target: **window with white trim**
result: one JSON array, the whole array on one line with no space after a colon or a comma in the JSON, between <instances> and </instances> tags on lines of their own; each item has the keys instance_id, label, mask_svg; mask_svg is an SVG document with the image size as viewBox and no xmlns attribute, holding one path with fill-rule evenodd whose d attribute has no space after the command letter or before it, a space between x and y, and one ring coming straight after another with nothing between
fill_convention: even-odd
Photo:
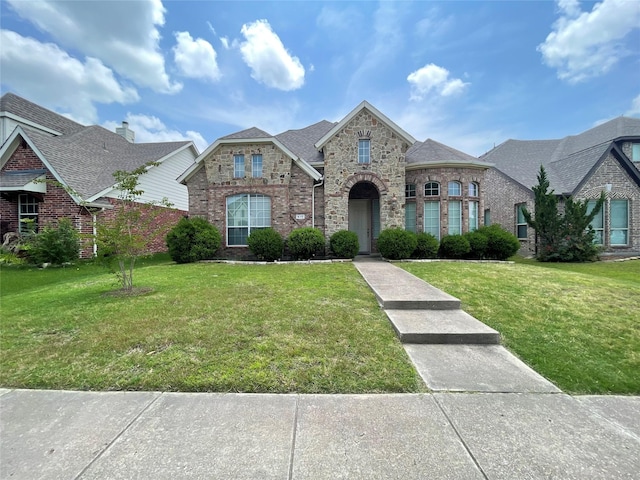
<instances>
[{"instance_id":1,"label":"window with white trim","mask_svg":"<svg viewBox=\"0 0 640 480\"><path fill-rule=\"evenodd\" d=\"M266 228L271 226L271 202L270 197L264 195L244 194L240 194L227 197L227 210L226 214L227 224L227 246L246 246L248 237L253 230Z\"/></svg>"},{"instance_id":2,"label":"window with white trim","mask_svg":"<svg viewBox=\"0 0 640 480\"><path fill-rule=\"evenodd\" d=\"M236 155L234 155L234 178L243 178L245 175L245 160L244 155L240 154Z\"/></svg>"},{"instance_id":3,"label":"window with white trim","mask_svg":"<svg viewBox=\"0 0 640 480\"><path fill-rule=\"evenodd\" d=\"M440 194L440 184L437 182L429 182L425 184L424 193L425 196L439 196Z\"/></svg>"},{"instance_id":4,"label":"window with white trim","mask_svg":"<svg viewBox=\"0 0 640 480\"><path fill-rule=\"evenodd\" d=\"M517 204L516 207L516 234L518 239L527 239L528 237L527 227L527 223L523 212L526 207L526 204Z\"/></svg>"},{"instance_id":5,"label":"window with white trim","mask_svg":"<svg viewBox=\"0 0 640 480\"><path fill-rule=\"evenodd\" d=\"M629 215L628 200L624 199L625 200L611 200L610 205L610 244L613 246L619 246L628 245L628 237Z\"/></svg>"},{"instance_id":6,"label":"window with white trim","mask_svg":"<svg viewBox=\"0 0 640 480\"><path fill-rule=\"evenodd\" d=\"M366 164L370 163L370 139L359 139L358 144L358 164Z\"/></svg>"},{"instance_id":7,"label":"window with white trim","mask_svg":"<svg viewBox=\"0 0 640 480\"><path fill-rule=\"evenodd\" d=\"M429 233L439 240L440 240L440 201L424 201L424 232Z\"/></svg>"},{"instance_id":8,"label":"window with white trim","mask_svg":"<svg viewBox=\"0 0 640 480\"><path fill-rule=\"evenodd\" d=\"M405 198L415 198L416 196L416 185L414 184L406 184L405 187Z\"/></svg>"},{"instance_id":9,"label":"window with white trim","mask_svg":"<svg viewBox=\"0 0 640 480\"><path fill-rule=\"evenodd\" d=\"M601 208L599 212L594 217L590 224L593 229L595 233L594 238L594 244L603 245L604 241L604 208ZM587 208L587 214L591 214L597 203L597 200L589 200Z\"/></svg>"},{"instance_id":10,"label":"window with white trim","mask_svg":"<svg viewBox=\"0 0 640 480\"><path fill-rule=\"evenodd\" d=\"M23 234L28 233L34 233L38 231L38 202L36 198L28 194L20 194L18 198L18 207L19 233Z\"/></svg>"},{"instance_id":11,"label":"window with white trim","mask_svg":"<svg viewBox=\"0 0 640 480\"><path fill-rule=\"evenodd\" d=\"M448 183L448 195L451 196L461 196L462 194L462 187L461 183L456 181L453 181Z\"/></svg>"},{"instance_id":12,"label":"window with white trim","mask_svg":"<svg viewBox=\"0 0 640 480\"><path fill-rule=\"evenodd\" d=\"M469 201L469 232L474 231L478 229L478 218L479 202L475 201Z\"/></svg>"},{"instance_id":13,"label":"window with white trim","mask_svg":"<svg viewBox=\"0 0 640 480\"><path fill-rule=\"evenodd\" d=\"M468 186L468 193L469 197L478 197L479 195L479 187L477 183L473 182L470 182Z\"/></svg>"},{"instance_id":14,"label":"window with white trim","mask_svg":"<svg viewBox=\"0 0 640 480\"><path fill-rule=\"evenodd\" d=\"M255 178L261 178L263 175L263 159L261 154L253 154L252 157L252 177Z\"/></svg>"},{"instance_id":15,"label":"window with white trim","mask_svg":"<svg viewBox=\"0 0 640 480\"><path fill-rule=\"evenodd\" d=\"M458 200L453 200L448 202L448 235L458 235L462 234L462 202Z\"/></svg>"},{"instance_id":16,"label":"window with white trim","mask_svg":"<svg viewBox=\"0 0 640 480\"><path fill-rule=\"evenodd\" d=\"M412 202L405 205L405 230L410 231L416 233L416 202Z\"/></svg>"}]
</instances>

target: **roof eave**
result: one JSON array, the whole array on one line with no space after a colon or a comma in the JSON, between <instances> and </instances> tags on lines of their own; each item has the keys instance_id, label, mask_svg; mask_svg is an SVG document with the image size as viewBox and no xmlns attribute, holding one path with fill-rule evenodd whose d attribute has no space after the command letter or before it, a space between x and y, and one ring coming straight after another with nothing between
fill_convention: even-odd
<instances>
[{"instance_id":1,"label":"roof eave","mask_svg":"<svg viewBox=\"0 0 640 480\"><path fill-rule=\"evenodd\" d=\"M406 165L406 170L410 171L415 170L427 168L458 167L481 169L488 169L495 166L493 163L478 161L461 161L449 160L451 161L435 162L412 163Z\"/></svg>"}]
</instances>

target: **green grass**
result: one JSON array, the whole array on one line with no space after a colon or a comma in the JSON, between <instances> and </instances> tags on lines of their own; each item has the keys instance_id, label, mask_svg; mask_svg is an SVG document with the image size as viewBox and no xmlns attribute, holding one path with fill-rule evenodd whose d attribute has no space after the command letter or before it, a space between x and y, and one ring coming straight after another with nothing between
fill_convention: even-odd
<instances>
[{"instance_id":1,"label":"green grass","mask_svg":"<svg viewBox=\"0 0 640 480\"><path fill-rule=\"evenodd\" d=\"M155 260L142 261L133 278L136 286L153 288L151 293L130 298L104 295L117 287L114 276L90 263L62 269L0 268L1 331L0 387L48 389L337 393L417 392L426 390L369 289L351 264L291 265L229 265L212 263L181 265Z\"/></svg>"},{"instance_id":2,"label":"green grass","mask_svg":"<svg viewBox=\"0 0 640 480\"><path fill-rule=\"evenodd\" d=\"M640 394L640 260L578 264L541 263L519 259L516 264L435 262L431 263L402 263L401 267L461 300L464 310L500 332L505 345L536 370L568 393L613 394Z\"/></svg>"}]
</instances>

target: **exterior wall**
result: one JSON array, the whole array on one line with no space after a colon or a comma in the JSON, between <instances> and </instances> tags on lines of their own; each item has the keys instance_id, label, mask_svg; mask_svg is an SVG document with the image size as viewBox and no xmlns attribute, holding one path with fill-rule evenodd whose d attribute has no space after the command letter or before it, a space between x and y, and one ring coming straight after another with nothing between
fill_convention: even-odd
<instances>
[{"instance_id":1,"label":"exterior wall","mask_svg":"<svg viewBox=\"0 0 640 480\"><path fill-rule=\"evenodd\" d=\"M510 179L496 169L492 168L486 172L485 179L485 187L486 195L484 203L484 209L480 213L481 217L484 214L484 210L489 209L492 224L498 224L515 235L517 235L516 226L516 205L525 203L529 212L535 213L533 192ZM535 253L535 233L533 229L529 227L527 229L527 240L520 240L521 247L519 253L526 256L531 255Z\"/></svg>"},{"instance_id":2,"label":"exterior wall","mask_svg":"<svg viewBox=\"0 0 640 480\"><path fill-rule=\"evenodd\" d=\"M482 216L485 206L485 169L438 167L407 171L406 176L406 184L416 184L416 232L424 232L424 201L440 200L440 239L448 234L448 202L449 198L447 188L449 181L456 181L462 183L462 197L455 197L455 200L462 200L462 233L469 231L469 201L479 201L478 212L478 226L482 226ZM424 187L427 182L438 182L440 186L440 197L425 197ZM468 185L473 182L479 185L478 197L469 197ZM414 201L409 199L407 203Z\"/></svg>"},{"instance_id":3,"label":"exterior wall","mask_svg":"<svg viewBox=\"0 0 640 480\"><path fill-rule=\"evenodd\" d=\"M380 195L380 228L404 227L404 211L402 207L405 184L405 154L409 145L395 134L390 128L364 108L339 132L324 146L325 183L324 193L325 203L325 236L329 237L338 230L348 229L348 202L350 189L359 181L371 182L376 186ZM370 139L370 164L358 164L358 141L362 132L367 132Z\"/></svg>"},{"instance_id":4,"label":"exterior wall","mask_svg":"<svg viewBox=\"0 0 640 480\"><path fill-rule=\"evenodd\" d=\"M604 250L608 252L640 251L640 188L620 165L613 155L609 155L574 196L578 199L597 199L604 190L606 194L607 201L604 207L605 220L604 225L605 229L604 234L605 243ZM628 200L629 226L629 241L627 246L609 246L609 240L610 229L608 220L610 216L610 200L624 199ZM611 192L606 192L606 184L611 184Z\"/></svg>"}]
</instances>

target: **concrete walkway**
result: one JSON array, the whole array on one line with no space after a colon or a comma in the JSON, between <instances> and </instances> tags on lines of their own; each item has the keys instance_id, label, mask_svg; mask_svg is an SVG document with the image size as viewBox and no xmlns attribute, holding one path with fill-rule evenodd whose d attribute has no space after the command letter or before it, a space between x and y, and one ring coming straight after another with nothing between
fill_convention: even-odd
<instances>
[{"instance_id":1,"label":"concrete walkway","mask_svg":"<svg viewBox=\"0 0 640 480\"><path fill-rule=\"evenodd\" d=\"M512 479L637 479L640 468L640 397L566 395L499 346L499 334L459 310L459 301L394 266L383 261L359 261L354 264L368 281L403 342L408 354L434 393L383 395L295 395L133 392L80 392L0 389L0 479L167 479L198 478L233 479Z\"/></svg>"}]
</instances>

